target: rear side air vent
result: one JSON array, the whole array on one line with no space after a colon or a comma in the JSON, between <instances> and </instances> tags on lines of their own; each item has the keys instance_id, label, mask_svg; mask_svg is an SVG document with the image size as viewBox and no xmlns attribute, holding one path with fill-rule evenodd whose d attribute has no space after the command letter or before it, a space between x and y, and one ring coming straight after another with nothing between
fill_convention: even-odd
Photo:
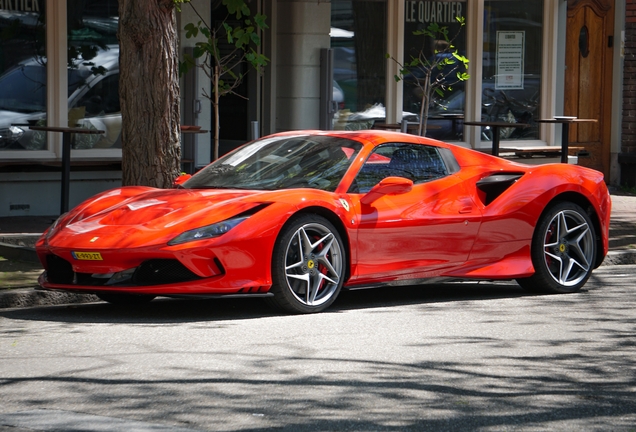
<instances>
[{"instance_id":1,"label":"rear side air vent","mask_svg":"<svg viewBox=\"0 0 636 432\"><path fill-rule=\"evenodd\" d=\"M520 173L501 173L497 174L491 175L480 180L476 183L477 188L481 191L480 197L486 206L492 202L517 181L524 174Z\"/></svg>"}]
</instances>

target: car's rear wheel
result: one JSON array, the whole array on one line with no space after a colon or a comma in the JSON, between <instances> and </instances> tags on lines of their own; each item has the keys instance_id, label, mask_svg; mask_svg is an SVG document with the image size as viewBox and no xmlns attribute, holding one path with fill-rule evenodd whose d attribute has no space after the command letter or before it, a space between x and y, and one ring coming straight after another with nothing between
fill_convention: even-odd
<instances>
[{"instance_id":1,"label":"car's rear wheel","mask_svg":"<svg viewBox=\"0 0 636 432\"><path fill-rule=\"evenodd\" d=\"M272 257L272 268L273 286L271 290L274 296L270 301L273 305L291 313L310 313L322 311L333 303L340 292L344 279L346 264L346 254L342 240L336 228L326 219L317 215L306 214L293 219L282 230L277 240Z\"/></svg>"},{"instance_id":2,"label":"car's rear wheel","mask_svg":"<svg viewBox=\"0 0 636 432\"><path fill-rule=\"evenodd\" d=\"M120 293L98 293L96 294L98 298L109 303L122 306L137 306L145 304L153 300L157 296L151 295L132 294Z\"/></svg>"},{"instance_id":3,"label":"car's rear wheel","mask_svg":"<svg viewBox=\"0 0 636 432\"><path fill-rule=\"evenodd\" d=\"M537 224L533 238L531 253L535 274L529 278L517 279L518 283L525 289L536 292L561 293L570 293L578 291L586 282L590 276L596 259L597 247L593 223L587 213L578 205L568 202L559 202L548 209Z\"/></svg>"}]
</instances>

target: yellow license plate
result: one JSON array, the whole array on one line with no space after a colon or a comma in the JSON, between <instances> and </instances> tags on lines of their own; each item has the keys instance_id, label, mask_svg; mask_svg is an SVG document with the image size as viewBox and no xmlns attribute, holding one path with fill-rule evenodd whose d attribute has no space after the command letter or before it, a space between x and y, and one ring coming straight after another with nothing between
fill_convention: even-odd
<instances>
[{"instance_id":1,"label":"yellow license plate","mask_svg":"<svg viewBox=\"0 0 636 432\"><path fill-rule=\"evenodd\" d=\"M78 260L104 260L99 252L73 252L71 253L74 258Z\"/></svg>"}]
</instances>

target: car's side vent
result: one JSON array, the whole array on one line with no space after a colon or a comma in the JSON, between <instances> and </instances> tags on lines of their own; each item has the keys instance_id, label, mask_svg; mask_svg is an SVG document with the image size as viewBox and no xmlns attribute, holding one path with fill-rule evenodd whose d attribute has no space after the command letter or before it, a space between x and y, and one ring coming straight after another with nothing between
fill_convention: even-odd
<instances>
[{"instance_id":1,"label":"car's side vent","mask_svg":"<svg viewBox=\"0 0 636 432\"><path fill-rule=\"evenodd\" d=\"M479 195L484 204L488 205L492 202L523 176L523 173L500 173L491 175L480 180L475 184L481 193Z\"/></svg>"}]
</instances>

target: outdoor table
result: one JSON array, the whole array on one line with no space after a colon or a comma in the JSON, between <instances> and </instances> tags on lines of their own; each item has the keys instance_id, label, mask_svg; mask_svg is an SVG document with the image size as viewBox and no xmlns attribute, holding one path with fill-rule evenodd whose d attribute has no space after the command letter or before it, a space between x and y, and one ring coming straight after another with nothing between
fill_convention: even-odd
<instances>
[{"instance_id":1,"label":"outdoor table","mask_svg":"<svg viewBox=\"0 0 636 432\"><path fill-rule=\"evenodd\" d=\"M76 127L64 127L42 126L35 126L28 126L32 130L51 132L61 132L63 135L62 160L61 198L61 208L60 213L63 214L69 210L70 173L70 164L71 142L73 134L104 134L106 131L93 129L84 129Z\"/></svg>"},{"instance_id":2,"label":"outdoor table","mask_svg":"<svg viewBox=\"0 0 636 432\"><path fill-rule=\"evenodd\" d=\"M512 123L500 121L464 121L463 124L466 125L474 126L491 127L493 132L492 145L492 155L497 156L499 155L499 148L500 138L499 129L502 127L527 128L529 125L525 123Z\"/></svg>"},{"instance_id":3,"label":"outdoor table","mask_svg":"<svg viewBox=\"0 0 636 432\"><path fill-rule=\"evenodd\" d=\"M374 129L391 130L395 130L405 132L403 127L406 127L407 131L413 131L419 129L419 122L405 122L407 123L401 122L403 123L396 123L392 124L384 123L374 123L373 128ZM427 125L427 130L441 129L441 126L435 125Z\"/></svg>"},{"instance_id":4,"label":"outdoor table","mask_svg":"<svg viewBox=\"0 0 636 432\"><path fill-rule=\"evenodd\" d=\"M190 174L194 174L194 166L195 160L194 156L196 153L196 142L193 138L193 140L186 142L193 147L188 149L192 154L192 158L185 159L183 158L181 159L181 163L184 167L183 168L187 165L191 167L187 170L183 169L186 173ZM183 134L200 134L207 133L210 131L200 129L200 126L180 125L180 132ZM182 156L186 156L186 147L182 145L184 151ZM185 135L183 144L186 144Z\"/></svg>"},{"instance_id":5,"label":"outdoor table","mask_svg":"<svg viewBox=\"0 0 636 432\"><path fill-rule=\"evenodd\" d=\"M440 113L435 115L427 117L428 119L437 120L450 120L451 124L452 132L454 137L459 137L457 125L458 121L464 121L464 114L456 113Z\"/></svg>"},{"instance_id":6,"label":"outdoor table","mask_svg":"<svg viewBox=\"0 0 636 432\"><path fill-rule=\"evenodd\" d=\"M556 116L551 119L540 119L535 122L542 123L558 123L562 125L561 157L561 163L568 163L569 132L569 125L572 123L597 122L597 119L579 119L575 117L561 116Z\"/></svg>"}]
</instances>

